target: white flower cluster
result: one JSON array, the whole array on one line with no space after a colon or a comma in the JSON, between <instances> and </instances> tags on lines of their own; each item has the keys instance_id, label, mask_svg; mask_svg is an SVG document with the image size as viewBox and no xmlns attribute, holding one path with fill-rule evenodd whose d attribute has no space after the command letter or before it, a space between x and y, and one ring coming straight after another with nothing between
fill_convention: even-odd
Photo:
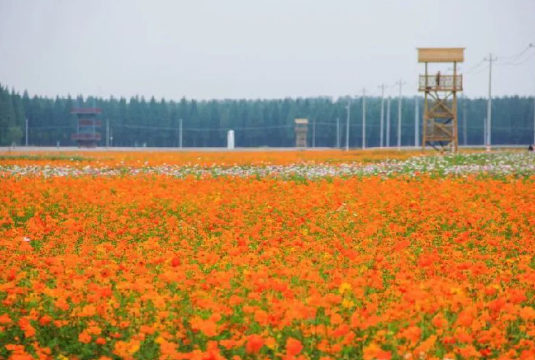
<instances>
[{"instance_id":1,"label":"white flower cluster","mask_svg":"<svg viewBox=\"0 0 535 360\"><path fill-rule=\"evenodd\" d=\"M182 178L192 176L199 178L227 176L236 177L273 177L287 179L313 179L329 177L379 176L386 178L397 176L417 176L421 174L426 174L438 176L455 176L478 175L495 177L508 176L519 176L523 177L535 175L535 156L524 153L503 152L497 153L456 154L443 156L416 156L403 161L395 160L386 160L378 163L362 164L357 163L325 164L306 163L286 165L273 165L247 166L215 164L210 166L190 165L169 165L133 167L124 166L114 167L94 167L89 165L81 168L66 166L20 166L16 165L0 166L0 176L41 176L46 177L69 176L73 177L86 176L133 176L141 174L165 175Z\"/></svg>"}]
</instances>

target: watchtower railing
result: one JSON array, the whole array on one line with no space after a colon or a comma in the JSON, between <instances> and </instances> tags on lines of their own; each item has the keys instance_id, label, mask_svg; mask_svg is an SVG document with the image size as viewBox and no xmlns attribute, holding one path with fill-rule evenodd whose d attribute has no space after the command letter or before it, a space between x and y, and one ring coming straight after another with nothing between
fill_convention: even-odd
<instances>
[{"instance_id":1,"label":"watchtower railing","mask_svg":"<svg viewBox=\"0 0 535 360\"><path fill-rule=\"evenodd\" d=\"M456 78L452 75L440 75L437 74L433 75L419 75L419 91L462 91L462 75L457 75Z\"/></svg>"}]
</instances>

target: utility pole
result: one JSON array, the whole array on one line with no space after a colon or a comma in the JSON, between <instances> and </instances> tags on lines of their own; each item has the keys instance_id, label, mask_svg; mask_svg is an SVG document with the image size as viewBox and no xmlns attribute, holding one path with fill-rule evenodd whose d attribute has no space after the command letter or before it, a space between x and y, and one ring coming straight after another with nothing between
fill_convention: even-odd
<instances>
[{"instance_id":1,"label":"utility pole","mask_svg":"<svg viewBox=\"0 0 535 360\"><path fill-rule=\"evenodd\" d=\"M386 127L386 147L390 147L390 133L391 113L391 98L389 95L387 103Z\"/></svg>"},{"instance_id":2,"label":"utility pole","mask_svg":"<svg viewBox=\"0 0 535 360\"><path fill-rule=\"evenodd\" d=\"M179 148L182 149L182 119L179 119Z\"/></svg>"},{"instance_id":3,"label":"utility pole","mask_svg":"<svg viewBox=\"0 0 535 360\"><path fill-rule=\"evenodd\" d=\"M337 118L336 121L337 126L336 138L336 148L340 148L340 127L339 118Z\"/></svg>"},{"instance_id":4,"label":"utility pole","mask_svg":"<svg viewBox=\"0 0 535 360\"><path fill-rule=\"evenodd\" d=\"M484 123L483 130L484 128L483 135L483 143L484 147L486 145L487 129L487 118L484 118Z\"/></svg>"},{"instance_id":5,"label":"utility pole","mask_svg":"<svg viewBox=\"0 0 535 360\"><path fill-rule=\"evenodd\" d=\"M491 151L491 135L492 127L491 129L492 119L492 63L498 59L492 56L492 53L490 53L488 58L484 60L489 62L489 79L488 92L487 115L487 124L486 128L487 132L486 137L486 151Z\"/></svg>"},{"instance_id":6,"label":"utility pole","mask_svg":"<svg viewBox=\"0 0 535 360\"><path fill-rule=\"evenodd\" d=\"M312 147L315 148L316 132L316 120L314 120L313 123L313 132Z\"/></svg>"},{"instance_id":7,"label":"utility pole","mask_svg":"<svg viewBox=\"0 0 535 360\"><path fill-rule=\"evenodd\" d=\"M398 150L401 150L401 127L402 113L401 115L402 107L402 87L404 83L402 79L401 79L395 84L399 85L398 109L398 118L397 139L397 144Z\"/></svg>"},{"instance_id":8,"label":"utility pole","mask_svg":"<svg viewBox=\"0 0 535 360\"><path fill-rule=\"evenodd\" d=\"M29 135L28 126L28 120L26 117L25 122L25 145L27 148L29 143L28 138L28 133Z\"/></svg>"},{"instance_id":9,"label":"utility pole","mask_svg":"<svg viewBox=\"0 0 535 360\"><path fill-rule=\"evenodd\" d=\"M347 113L346 130L346 143L345 150L348 151L349 149L349 134L350 116L350 111L351 101L351 97L349 97L348 102L348 104L346 108L347 109Z\"/></svg>"},{"instance_id":10,"label":"utility pole","mask_svg":"<svg viewBox=\"0 0 535 360\"><path fill-rule=\"evenodd\" d=\"M415 137L414 144L415 142L415 147L418 148L420 146L419 141L419 100L417 95L415 98L415 131L414 135Z\"/></svg>"},{"instance_id":11,"label":"utility pole","mask_svg":"<svg viewBox=\"0 0 535 360\"><path fill-rule=\"evenodd\" d=\"M463 96L463 143L466 147L468 145L467 136L467 104L466 97Z\"/></svg>"},{"instance_id":12,"label":"utility pole","mask_svg":"<svg viewBox=\"0 0 535 360\"><path fill-rule=\"evenodd\" d=\"M381 101L380 130L380 147L382 148L384 145L384 94L385 86L386 85L382 84L378 87L381 88Z\"/></svg>"},{"instance_id":13,"label":"utility pole","mask_svg":"<svg viewBox=\"0 0 535 360\"><path fill-rule=\"evenodd\" d=\"M363 87L362 104L362 149L366 149L366 91Z\"/></svg>"},{"instance_id":14,"label":"utility pole","mask_svg":"<svg viewBox=\"0 0 535 360\"><path fill-rule=\"evenodd\" d=\"M109 133L109 118L107 118L106 121L106 148L109 148L109 138L110 140Z\"/></svg>"}]
</instances>

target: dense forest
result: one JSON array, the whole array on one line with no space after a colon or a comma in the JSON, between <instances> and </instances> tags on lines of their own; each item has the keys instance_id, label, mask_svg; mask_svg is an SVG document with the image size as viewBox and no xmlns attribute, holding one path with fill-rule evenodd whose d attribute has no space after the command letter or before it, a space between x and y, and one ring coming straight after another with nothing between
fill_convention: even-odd
<instances>
[{"instance_id":1,"label":"dense forest","mask_svg":"<svg viewBox=\"0 0 535 360\"><path fill-rule=\"evenodd\" d=\"M76 128L76 117L70 114L71 108L84 106L102 108L100 118L104 125L99 131L103 134L100 146L105 146L106 122L109 122L111 146L177 147L179 143L179 125L182 118L182 143L184 147L226 147L227 130L234 129L237 147L290 147L295 145L294 118L309 118L308 146L333 147L345 145L346 123L348 98L331 99L327 97L268 100L221 100L199 101L184 98L178 101L157 100L153 98L147 100L142 97L122 98L49 98L36 96L30 97L27 92L21 94L0 85L0 146L25 144L26 118L28 122L28 144L36 146L74 146L71 136ZM492 144L528 144L533 141L534 111L533 98L513 96L493 99L492 128ZM487 108L487 99L475 99L461 98L459 102L459 144L483 145L484 122ZM420 127L424 99L404 97L402 101L401 145L415 145L415 112L418 105ZM381 98L369 96L366 100L366 143L368 147L379 146ZM362 98L351 98L349 141L350 147L362 147ZM390 115L390 146L397 146L398 99L392 97ZM387 116L387 100L385 100L385 123Z\"/></svg>"}]
</instances>

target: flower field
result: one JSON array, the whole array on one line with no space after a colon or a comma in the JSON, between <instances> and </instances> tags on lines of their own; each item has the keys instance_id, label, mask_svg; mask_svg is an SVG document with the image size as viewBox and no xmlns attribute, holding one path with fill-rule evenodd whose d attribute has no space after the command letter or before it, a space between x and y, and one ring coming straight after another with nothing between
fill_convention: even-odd
<instances>
[{"instance_id":1,"label":"flower field","mask_svg":"<svg viewBox=\"0 0 535 360\"><path fill-rule=\"evenodd\" d=\"M440 157L405 153L324 151L285 153L152 153L107 153L0 155L0 358L4 359L323 359L535 359L535 157L523 153L469 154Z\"/></svg>"}]
</instances>

